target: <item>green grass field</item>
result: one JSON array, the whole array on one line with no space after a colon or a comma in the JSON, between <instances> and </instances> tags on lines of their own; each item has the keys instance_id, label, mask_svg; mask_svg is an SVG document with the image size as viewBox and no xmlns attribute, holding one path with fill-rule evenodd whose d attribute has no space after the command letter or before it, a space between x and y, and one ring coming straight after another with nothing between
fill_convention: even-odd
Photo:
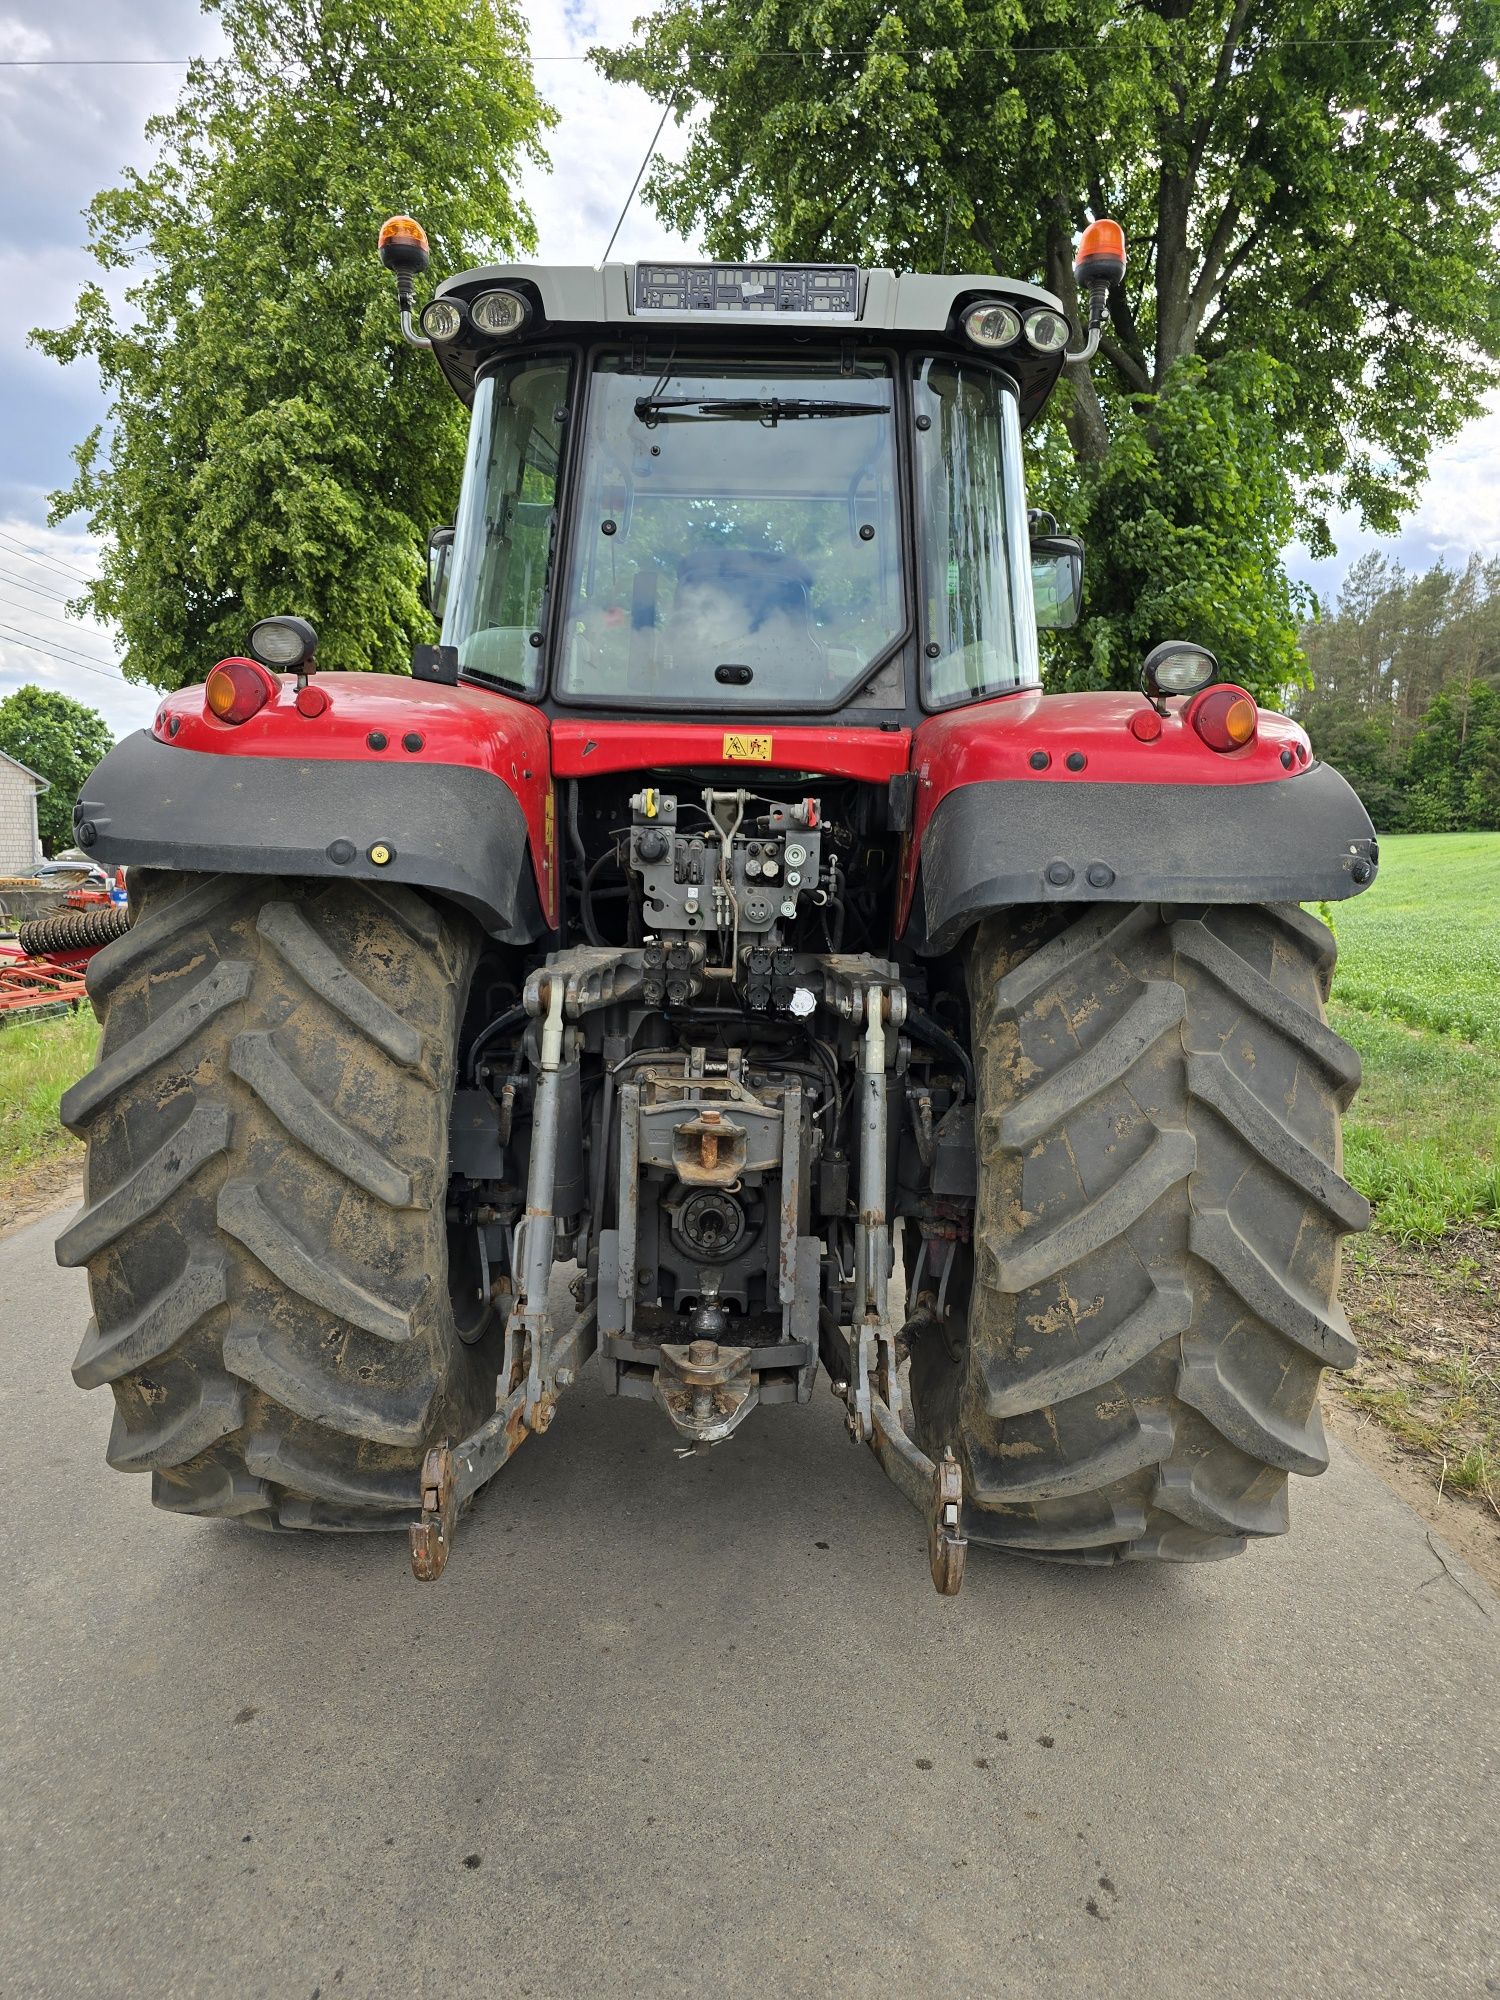
<instances>
[{"instance_id":1,"label":"green grass field","mask_svg":"<svg viewBox=\"0 0 1500 2000\"><path fill-rule=\"evenodd\" d=\"M86 1006L77 1012L26 1024L15 1022L0 1028L0 1195L6 1194L39 1163L69 1150L82 1151L57 1121L60 1095L92 1063L99 1032L92 1010Z\"/></svg>"},{"instance_id":2,"label":"green grass field","mask_svg":"<svg viewBox=\"0 0 1500 2000\"><path fill-rule=\"evenodd\" d=\"M1341 954L1335 991L1339 1003L1411 1027L1453 1035L1500 1055L1500 833L1473 834L1390 836L1381 840L1381 869L1373 888L1353 901L1332 906Z\"/></svg>"},{"instance_id":3,"label":"green grass field","mask_svg":"<svg viewBox=\"0 0 1500 2000\"><path fill-rule=\"evenodd\" d=\"M1429 1241L1466 1222L1500 1222L1500 834L1399 836L1382 840L1381 871L1373 888L1352 902L1332 906L1340 953L1329 1018L1362 1054L1365 1078L1346 1125L1346 1172L1376 1206L1376 1226L1399 1239Z\"/></svg>"}]
</instances>

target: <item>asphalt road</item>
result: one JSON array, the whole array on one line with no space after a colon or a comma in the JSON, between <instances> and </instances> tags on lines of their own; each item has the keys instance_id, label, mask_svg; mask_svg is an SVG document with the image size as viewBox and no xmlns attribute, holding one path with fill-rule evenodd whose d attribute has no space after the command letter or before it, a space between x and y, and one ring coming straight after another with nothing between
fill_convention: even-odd
<instances>
[{"instance_id":1,"label":"asphalt road","mask_svg":"<svg viewBox=\"0 0 1500 2000\"><path fill-rule=\"evenodd\" d=\"M727 1446L683 1460L655 1410L606 1400L584 1380L465 1521L444 1579L418 1586L389 1538L278 1539L155 1513L145 1484L103 1466L110 1398L75 1391L67 1373L86 1316L82 1276L53 1268L48 1223L0 1243L0 1385L8 1504L0 1992L18 1996L534 1996L739 1995L1443 1996L1500 1994L1500 1605L1455 1559L1451 1581L1415 1515L1342 1449L1324 1480L1298 1483L1292 1537L1208 1569L1053 1570L973 1553L962 1597L940 1601L928 1583L922 1527L866 1454L847 1445L826 1392L807 1410L761 1410Z\"/></svg>"}]
</instances>

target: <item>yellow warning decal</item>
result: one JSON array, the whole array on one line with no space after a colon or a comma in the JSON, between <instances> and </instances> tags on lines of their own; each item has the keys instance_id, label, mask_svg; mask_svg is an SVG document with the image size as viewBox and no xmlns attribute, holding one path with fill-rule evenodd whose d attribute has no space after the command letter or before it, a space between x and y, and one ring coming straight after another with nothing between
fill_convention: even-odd
<instances>
[{"instance_id":1,"label":"yellow warning decal","mask_svg":"<svg viewBox=\"0 0 1500 2000\"><path fill-rule=\"evenodd\" d=\"M723 737L722 756L725 761L770 761L773 753L773 739L771 733L725 733Z\"/></svg>"}]
</instances>

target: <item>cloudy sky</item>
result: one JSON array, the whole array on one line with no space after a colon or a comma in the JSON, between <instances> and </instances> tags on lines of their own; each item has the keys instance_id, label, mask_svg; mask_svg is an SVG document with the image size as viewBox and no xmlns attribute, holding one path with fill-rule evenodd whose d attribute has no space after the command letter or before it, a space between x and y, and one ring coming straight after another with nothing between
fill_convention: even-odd
<instances>
[{"instance_id":1,"label":"cloudy sky","mask_svg":"<svg viewBox=\"0 0 1500 2000\"><path fill-rule=\"evenodd\" d=\"M217 52L218 25L188 0L0 0L0 185L7 189L5 241L0 247L0 291L9 306L0 329L0 696L28 680L57 687L98 707L119 731L148 722L155 697L120 678L110 632L69 615L66 603L90 573L93 547L78 521L48 528L46 495L70 477L70 449L103 415L98 386L86 364L65 371L25 346L29 326L64 323L79 286L96 273L83 251L81 211L94 192L116 180L123 166L145 163L144 122L174 101L183 68L150 61ZM651 0L526 0L539 82L562 116L551 142L553 171L529 174L525 190L538 224L544 259L596 262L659 117L659 109L633 88L608 85L580 57L593 43L621 43ZM1499 407L1437 458L1421 505L1389 549L1412 567L1462 562L1471 550L1500 554ZM1331 597L1348 562L1375 542L1346 522L1335 562L1313 565L1293 550L1292 568L1322 594ZM614 254L625 259L682 249L643 207L628 216ZM72 58L113 58L109 66L69 66ZM41 58L47 67L15 67Z\"/></svg>"}]
</instances>

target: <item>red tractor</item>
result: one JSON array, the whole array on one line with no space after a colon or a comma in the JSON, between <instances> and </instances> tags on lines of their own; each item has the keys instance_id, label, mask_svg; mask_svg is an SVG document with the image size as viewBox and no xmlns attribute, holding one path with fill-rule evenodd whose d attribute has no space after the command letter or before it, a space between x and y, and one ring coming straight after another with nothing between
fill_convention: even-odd
<instances>
[{"instance_id":1,"label":"red tractor","mask_svg":"<svg viewBox=\"0 0 1500 2000\"><path fill-rule=\"evenodd\" d=\"M1026 506L1021 442L1068 361L1089 355L1125 253L1115 224L1094 223L1079 253L1085 329L1044 290L998 278L775 264L483 268L447 280L415 321L426 238L400 217L381 232L407 338L429 351L473 416L457 521L430 538L430 592L442 643L416 648L411 674L321 674L309 624L275 616L103 760L76 807L79 845L129 875L134 924L91 964L102 1054L63 1110L88 1143L87 1196L57 1255L89 1270L94 1313L73 1373L116 1396L110 1463L150 1473L157 1505L273 1529L409 1529L418 1575L442 1569L458 1514L592 1360L608 1393L656 1402L675 1436L711 1445L765 1404L809 1402L822 1368L849 1426L927 1516L933 1580L956 1590L968 1541L1070 1562L1215 1559L1287 1526L1287 1474L1324 1468L1318 1380L1356 1352L1336 1299L1340 1241L1368 1212L1340 1173L1340 1120L1359 1062L1323 1022L1335 942L1301 904L1352 896L1375 877L1378 845L1360 802L1290 720L1260 710L1201 647L1168 641L1143 661L1141 692L1044 695L1036 632L1078 613L1083 549ZM556 1311L556 1267L575 1266L568 1312Z\"/></svg>"}]
</instances>

